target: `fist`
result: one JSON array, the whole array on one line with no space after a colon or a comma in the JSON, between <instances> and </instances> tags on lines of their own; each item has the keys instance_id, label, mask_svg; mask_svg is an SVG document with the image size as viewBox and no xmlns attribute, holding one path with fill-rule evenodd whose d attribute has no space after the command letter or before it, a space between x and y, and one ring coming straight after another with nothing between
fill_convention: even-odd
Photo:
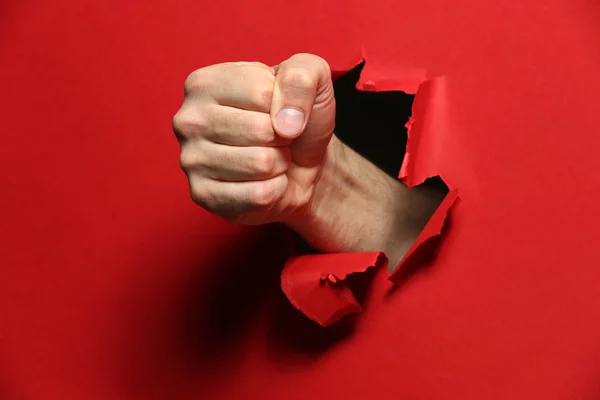
<instances>
[{"instance_id":1,"label":"fist","mask_svg":"<svg viewBox=\"0 0 600 400\"><path fill-rule=\"evenodd\" d=\"M328 149L335 123L335 102L329 66L322 58L307 54L297 54L273 68L257 62L244 62L217 64L192 72L185 82L185 96L182 106L173 119L173 129L181 145L180 164L187 176L193 201L210 212L231 220L252 225L274 222L284 222L297 217L311 202L320 173L328 158Z\"/></svg>"}]
</instances>

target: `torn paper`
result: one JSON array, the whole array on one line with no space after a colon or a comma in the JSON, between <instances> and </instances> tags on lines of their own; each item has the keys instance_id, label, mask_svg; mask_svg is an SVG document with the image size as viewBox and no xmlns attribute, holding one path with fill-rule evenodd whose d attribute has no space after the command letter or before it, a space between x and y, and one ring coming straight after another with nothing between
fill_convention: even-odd
<instances>
[{"instance_id":1,"label":"torn paper","mask_svg":"<svg viewBox=\"0 0 600 400\"><path fill-rule=\"evenodd\" d=\"M415 270L419 265L424 263L424 258L428 258L433 250L429 245L435 239L439 239L449 212L452 207L456 202L458 198L458 194L456 190L452 190L447 194L433 214L415 241L392 274L389 279L396 284L400 283L400 277L405 269Z\"/></svg>"},{"instance_id":2,"label":"torn paper","mask_svg":"<svg viewBox=\"0 0 600 400\"><path fill-rule=\"evenodd\" d=\"M399 176L407 186L412 187L421 184L427 179L438 175L444 178L441 168L442 157L446 128L448 124L445 108L445 77L438 77L422 83L417 91L412 108L412 116L406 125L408 138L406 151ZM452 189L451 184L445 183Z\"/></svg>"},{"instance_id":3,"label":"torn paper","mask_svg":"<svg viewBox=\"0 0 600 400\"><path fill-rule=\"evenodd\" d=\"M349 274L362 273L373 267L377 268L387 264L387 257L381 251L371 253L348 253L309 255L293 257L288 260L282 272L281 279L282 288L291 303L308 317L323 326L331 325L346 315L361 311L361 306L355 298L351 290L346 285L344 281Z\"/></svg>"}]
</instances>

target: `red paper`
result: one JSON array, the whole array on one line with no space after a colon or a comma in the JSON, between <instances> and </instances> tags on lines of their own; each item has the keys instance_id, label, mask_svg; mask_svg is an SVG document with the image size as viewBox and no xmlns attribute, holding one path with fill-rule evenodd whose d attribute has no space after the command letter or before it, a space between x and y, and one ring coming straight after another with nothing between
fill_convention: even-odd
<instances>
[{"instance_id":1,"label":"red paper","mask_svg":"<svg viewBox=\"0 0 600 400\"><path fill-rule=\"evenodd\" d=\"M360 63L365 61L365 66L362 71L359 80L356 85L356 88L362 91L372 91L376 92L387 91L402 91L409 94L415 94L419 88L421 84L427 80L427 72L421 68L405 66L400 66L396 64L386 66L371 62L366 50L362 47ZM332 76L334 80L356 66L359 62L352 62L344 68L332 70Z\"/></svg>"},{"instance_id":2,"label":"red paper","mask_svg":"<svg viewBox=\"0 0 600 400\"><path fill-rule=\"evenodd\" d=\"M368 268L379 267L388 263L384 253L347 253L345 254L328 254L293 257L287 261L281 277L282 289L292 304L314 321L323 326L330 325L346 315L360 311L361 307L344 281L349 274L365 272Z\"/></svg>"},{"instance_id":3,"label":"red paper","mask_svg":"<svg viewBox=\"0 0 600 400\"><path fill-rule=\"evenodd\" d=\"M446 108L444 93L444 78L440 77L432 80L422 82L416 94L412 109L413 113L406 125L408 132L408 141L404 160L400 170L399 177L410 187L421 184L428 178L439 175L442 167L439 163L445 149L443 144L451 139L452 131L448 127L448 122L445 114ZM455 163L459 164L463 162L460 157L453 157Z\"/></svg>"},{"instance_id":4,"label":"red paper","mask_svg":"<svg viewBox=\"0 0 600 400\"><path fill-rule=\"evenodd\" d=\"M256 399L265 400L344 399L547 400L600 398L600 254L597 250L600 194L599 176L600 2L589 0L544 1L401 0L280 2L271 0L118 2L110 0L5 0L0 7L0 114L2 141L0 152L0 394L2 400ZM171 119L181 105L184 79L195 69L222 61L257 60L273 65L300 51L323 56L335 71L346 71L364 57L363 90L413 89L427 114L436 116L422 133L405 166L414 183L437 174L461 197L447 215L439 243L424 268L401 267L402 278L394 289L383 270L376 274L351 330L341 321L324 329L295 310L281 290L280 277L286 257L282 236L271 227L244 229L202 211L190 201L188 184L178 165L179 147L171 130ZM422 81L436 97L426 99Z\"/></svg>"}]
</instances>

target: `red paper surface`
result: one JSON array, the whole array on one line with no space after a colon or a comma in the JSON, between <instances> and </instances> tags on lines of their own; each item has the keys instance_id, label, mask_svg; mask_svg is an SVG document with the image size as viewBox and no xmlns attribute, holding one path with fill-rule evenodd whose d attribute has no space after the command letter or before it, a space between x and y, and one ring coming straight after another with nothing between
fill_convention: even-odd
<instances>
[{"instance_id":1,"label":"red paper surface","mask_svg":"<svg viewBox=\"0 0 600 400\"><path fill-rule=\"evenodd\" d=\"M349 274L365 272L370 267L380 267L387 264L387 259L383 253L346 253L344 254L324 254L293 257L287 261L281 277L282 289L288 298L294 306L316 322L323 326L328 326L346 315L361 311L361 306L354 296L350 288L345 285L344 281Z\"/></svg>"},{"instance_id":2,"label":"red paper surface","mask_svg":"<svg viewBox=\"0 0 600 400\"><path fill-rule=\"evenodd\" d=\"M587 0L496 2L461 0L306 2L286 3L265 0L210 3L184 0L139 2L10 0L0 4L0 116L3 143L0 147L0 398L5 399L345 399L600 399L600 256L595 247L600 223L598 166L600 117L596 98L600 88L600 3ZM242 228L202 212L190 202L186 180L178 165L178 147L171 130L171 118L181 104L184 78L196 68L225 60L258 60L274 65L296 52L315 52L328 60L335 71L347 70L365 55L364 90L387 90L406 83L405 71L427 71L425 79L443 78L443 125L418 146L414 171L439 174L460 196L444 221L443 234L428 265L405 274L395 289L384 269L377 269L351 328L341 321L324 329L295 310L280 288L280 274L289 252L277 227Z\"/></svg>"},{"instance_id":3,"label":"red paper surface","mask_svg":"<svg viewBox=\"0 0 600 400\"><path fill-rule=\"evenodd\" d=\"M439 175L442 168L439 158L444 157L444 153L453 153L444 146L445 142L451 141L454 134L446 113L447 107L444 93L445 79L440 77L421 83L415 97L412 109L412 116L406 125L408 133L408 141L405 155L399 176L410 188L422 183L428 178ZM449 154L445 156L453 160L455 164L463 164L459 154Z\"/></svg>"}]
</instances>

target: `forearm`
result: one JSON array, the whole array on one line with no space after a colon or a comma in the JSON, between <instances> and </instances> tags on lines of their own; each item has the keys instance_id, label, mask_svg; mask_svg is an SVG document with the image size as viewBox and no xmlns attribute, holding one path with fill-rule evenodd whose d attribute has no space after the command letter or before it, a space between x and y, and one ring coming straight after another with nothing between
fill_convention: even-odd
<instances>
[{"instance_id":1,"label":"forearm","mask_svg":"<svg viewBox=\"0 0 600 400\"><path fill-rule=\"evenodd\" d=\"M404 184L389 176L334 137L329 147L323 171L316 186L316 192L311 203L302 217L289 224L295 230L312 246L326 252L341 252L384 251L390 260L390 266L396 265L414 241L443 197L443 193L438 190L422 188L408 189Z\"/></svg>"}]
</instances>

